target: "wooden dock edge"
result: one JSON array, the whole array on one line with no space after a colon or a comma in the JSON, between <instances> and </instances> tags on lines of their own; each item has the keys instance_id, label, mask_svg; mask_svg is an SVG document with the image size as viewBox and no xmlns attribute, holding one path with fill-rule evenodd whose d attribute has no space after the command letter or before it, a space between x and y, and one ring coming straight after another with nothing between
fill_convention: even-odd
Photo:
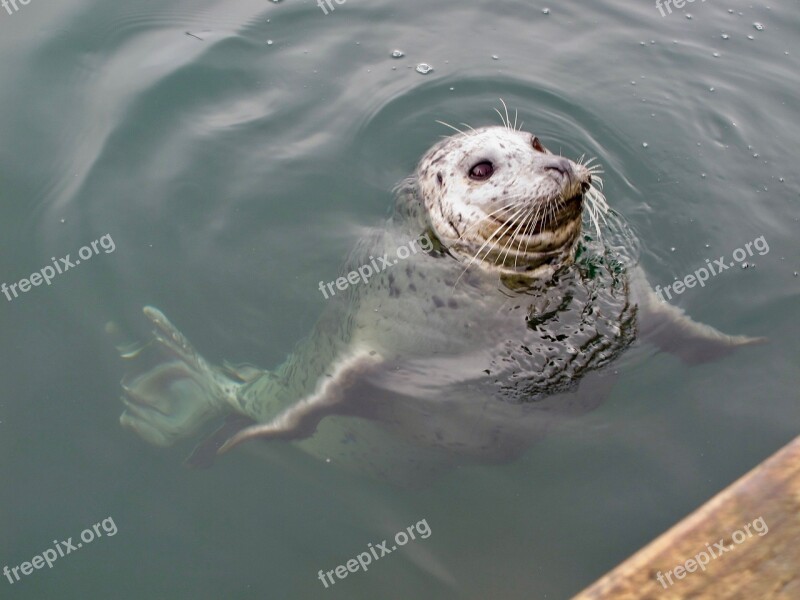
<instances>
[{"instance_id":1,"label":"wooden dock edge","mask_svg":"<svg viewBox=\"0 0 800 600\"><path fill-rule=\"evenodd\" d=\"M798 437L673 527L576 596L572 600L723 599L800 600L800 437ZM706 563L701 570L697 562L707 562Z\"/></svg>"}]
</instances>

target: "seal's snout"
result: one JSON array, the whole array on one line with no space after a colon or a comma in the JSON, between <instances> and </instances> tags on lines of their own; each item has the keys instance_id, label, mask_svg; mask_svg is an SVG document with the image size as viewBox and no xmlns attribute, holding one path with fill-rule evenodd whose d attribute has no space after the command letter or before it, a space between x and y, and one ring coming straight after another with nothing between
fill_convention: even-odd
<instances>
[{"instance_id":1,"label":"seal's snout","mask_svg":"<svg viewBox=\"0 0 800 600\"><path fill-rule=\"evenodd\" d=\"M545 173L551 176L562 188L563 194L571 196L585 193L591 188L592 180L591 172L584 166L576 163L564 157L551 155L547 157L541 167Z\"/></svg>"},{"instance_id":2,"label":"seal's snout","mask_svg":"<svg viewBox=\"0 0 800 600\"><path fill-rule=\"evenodd\" d=\"M547 163L543 166L544 170L557 173L568 180L572 180L574 176L574 172L571 161L565 158L552 156L554 157L548 157Z\"/></svg>"}]
</instances>

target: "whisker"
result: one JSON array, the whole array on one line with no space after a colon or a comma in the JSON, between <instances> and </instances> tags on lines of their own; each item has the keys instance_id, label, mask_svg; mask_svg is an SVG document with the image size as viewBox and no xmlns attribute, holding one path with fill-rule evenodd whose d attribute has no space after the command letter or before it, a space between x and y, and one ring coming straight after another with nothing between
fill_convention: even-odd
<instances>
[{"instance_id":1,"label":"whisker","mask_svg":"<svg viewBox=\"0 0 800 600\"><path fill-rule=\"evenodd\" d=\"M528 215L523 215L522 219L514 232L511 237L507 245L505 255L502 260L503 265L507 258L512 245L530 213L528 210Z\"/></svg>"},{"instance_id":2,"label":"whisker","mask_svg":"<svg viewBox=\"0 0 800 600\"><path fill-rule=\"evenodd\" d=\"M461 240L466 234L486 221L501 211L514 207L513 201L515 200L511 200L512 203L502 206L494 211L485 215L475 223L465 230L457 240Z\"/></svg>"},{"instance_id":3,"label":"whisker","mask_svg":"<svg viewBox=\"0 0 800 600\"><path fill-rule=\"evenodd\" d=\"M510 119L507 106L503 99L501 98L500 97L500 102L501 102L504 108L506 118L507 128L511 129L510 128Z\"/></svg>"},{"instance_id":4,"label":"whisker","mask_svg":"<svg viewBox=\"0 0 800 600\"><path fill-rule=\"evenodd\" d=\"M507 229L510 227L507 223L503 226L499 227L482 245L478 250L454 283L453 290L462 277L475 261L483 250L503 228ZM526 207L522 206L509 218L509 223L513 223L513 219L524 211ZM488 250L491 251L492 247ZM496 247L496 244L492 245Z\"/></svg>"},{"instance_id":5,"label":"whisker","mask_svg":"<svg viewBox=\"0 0 800 600\"><path fill-rule=\"evenodd\" d=\"M502 114L497 108L494 108L495 111L499 116L503 125L507 127Z\"/></svg>"},{"instance_id":6,"label":"whisker","mask_svg":"<svg viewBox=\"0 0 800 600\"><path fill-rule=\"evenodd\" d=\"M526 232L529 230L533 215L533 211L530 211L528 215L525 227L522 231L522 233L519 237L519 241L516 252L514 262L514 269L517 270L517 262L519 257L522 253L521 248L524 238L527 234Z\"/></svg>"},{"instance_id":7,"label":"whisker","mask_svg":"<svg viewBox=\"0 0 800 600\"><path fill-rule=\"evenodd\" d=\"M516 212L508 222L499 228L503 230L502 234L499 236L498 241L508 234L514 226L515 220L523 214L527 208L523 206L520 210ZM481 260L485 260L488 256L490 252L496 248L497 244L495 242L492 247L493 248L488 249ZM498 253L498 259L495 259L494 264L498 265L499 254L503 251L502 247ZM479 256L481 249L475 256Z\"/></svg>"},{"instance_id":8,"label":"whisker","mask_svg":"<svg viewBox=\"0 0 800 600\"><path fill-rule=\"evenodd\" d=\"M457 128L447 123L440 120L437 120L436 122L449 128L454 130L459 133L463 135L467 135L464 132Z\"/></svg>"},{"instance_id":9,"label":"whisker","mask_svg":"<svg viewBox=\"0 0 800 600\"><path fill-rule=\"evenodd\" d=\"M521 248L521 243L524 237L527 237L531 235L536 226L537 220L538 210L532 212L531 216L525 229L520 237L520 246L518 249L518 255L522 253ZM516 258L515 260L515 269L516 267Z\"/></svg>"},{"instance_id":10,"label":"whisker","mask_svg":"<svg viewBox=\"0 0 800 600\"><path fill-rule=\"evenodd\" d=\"M607 202L604 195L594 187L590 187L585 194L587 211L589 215L590 221L594 226L599 240L602 240L602 235L600 227L600 221L602 220L603 224L607 226L607 221L605 215L609 209Z\"/></svg>"}]
</instances>

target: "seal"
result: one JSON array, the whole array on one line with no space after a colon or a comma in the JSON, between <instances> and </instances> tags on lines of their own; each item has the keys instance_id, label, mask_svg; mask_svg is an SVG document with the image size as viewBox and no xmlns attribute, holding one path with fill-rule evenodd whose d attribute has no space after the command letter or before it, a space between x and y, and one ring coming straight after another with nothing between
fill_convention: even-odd
<instances>
[{"instance_id":1,"label":"seal","mask_svg":"<svg viewBox=\"0 0 800 600\"><path fill-rule=\"evenodd\" d=\"M640 268L619 259L601 236L614 219L603 194L600 167L552 154L536 135L517 129L509 121L503 125L464 130L435 144L421 159L414 174L398 186L394 213L385 226L363 237L345 262L343 275L380 260L389 267L331 297L314 329L275 370L208 364L171 322L157 309L147 306L143 312L155 327L151 344L125 355L135 363L122 382L124 410L120 423L151 443L165 446L195 435L209 422L225 418L223 425L198 446L188 462L205 467L216 456L252 439L289 441L314 456L408 486L422 483L458 464L499 463L515 459L552 426L597 407L612 387L615 376L605 367L639 338L694 364L716 358L760 339L728 335L693 321L680 310L657 299ZM392 261L399 248L417 240L423 251ZM592 227L583 228L584 215Z\"/></svg>"}]
</instances>

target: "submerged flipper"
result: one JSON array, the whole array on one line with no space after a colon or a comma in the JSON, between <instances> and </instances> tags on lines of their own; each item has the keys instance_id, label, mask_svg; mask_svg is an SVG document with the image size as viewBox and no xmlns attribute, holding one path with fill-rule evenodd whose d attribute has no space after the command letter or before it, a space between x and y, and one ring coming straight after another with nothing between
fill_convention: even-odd
<instances>
[{"instance_id":1,"label":"submerged flipper","mask_svg":"<svg viewBox=\"0 0 800 600\"><path fill-rule=\"evenodd\" d=\"M252 419L248 417L236 414L228 416L223 424L215 431L196 446L190 456L186 459L184 463L187 467L194 468L208 468L212 466L217 456L218 451L228 439L236 433L247 427L254 425L256 422Z\"/></svg>"},{"instance_id":2,"label":"submerged flipper","mask_svg":"<svg viewBox=\"0 0 800 600\"><path fill-rule=\"evenodd\" d=\"M144 307L144 314L155 326L151 343L138 346L117 344L122 357L135 363L122 380L123 395L122 401L126 408L120 419L121 424L154 445L167 446L193 434L209 421L229 411L241 384L228 377L220 370L208 364L189 342L160 311L152 307ZM109 334L119 339L121 335L117 327L110 325L106 328Z\"/></svg>"},{"instance_id":3,"label":"submerged flipper","mask_svg":"<svg viewBox=\"0 0 800 600\"><path fill-rule=\"evenodd\" d=\"M383 362L379 356L369 351L359 351L340 361L335 365L331 376L320 383L314 393L298 401L282 412L269 422L252 426L238 432L225 442L219 450L221 455L245 441L257 438L266 439L298 440L311 436L316 430L319 423L325 416L333 414L346 414L353 411L354 407L349 405L349 400L356 404L362 395L356 392L356 387Z\"/></svg>"},{"instance_id":4,"label":"submerged flipper","mask_svg":"<svg viewBox=\"0 0 800 600\"><path fill-rule=\"evenodd\" d=\"M741 335L732 336L723 333L711 326L694 321L681 309L663 301L656 295L647 280L641 268L637 267L632 271L631 290L634 302L638 307L639 332L643 339L652 343L662 350L672 353L688 364L698 364L716 360L732 352L739 347L766 343L767 339L762 337L755 338Z\"/></svg>"}]
</instances>

